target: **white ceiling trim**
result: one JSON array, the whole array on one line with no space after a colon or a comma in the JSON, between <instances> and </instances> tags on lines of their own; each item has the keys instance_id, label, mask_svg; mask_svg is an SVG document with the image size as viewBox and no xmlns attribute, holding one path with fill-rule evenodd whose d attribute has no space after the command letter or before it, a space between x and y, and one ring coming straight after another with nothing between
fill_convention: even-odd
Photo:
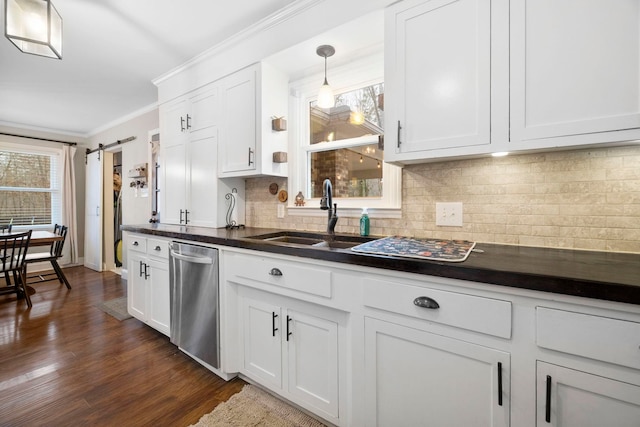
<instances>
[{"instance_id":1,"label":"white ceiling trim","mask_svg":"<svg viewBox=\"0 0 640 427\"><path fill-rule=\"evenodd\" d=\"M322 2L326 0L297 0L263 19L208 49L180 66L173 69L152 80L152 83L157 86L173 77L222 52L232 47L256 34L269 29L273 27L289 20Z\"/></svg>"}]
</instances>

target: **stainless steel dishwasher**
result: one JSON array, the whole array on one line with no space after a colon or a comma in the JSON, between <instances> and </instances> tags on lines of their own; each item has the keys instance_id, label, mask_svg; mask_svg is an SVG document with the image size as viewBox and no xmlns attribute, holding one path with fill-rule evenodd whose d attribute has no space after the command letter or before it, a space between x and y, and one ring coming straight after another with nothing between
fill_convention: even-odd
<instances>
[{"instance_id":1,"label":"stainless steel dishwasher","mask_svg":"<svg viewBox=\"0 0 640 427\"><path fill-rule=\"evenodd\" d=\"M171 292L170 296L171 316L170 341L176 345L184 352L216 368L220 368L219 333L219 294L218 271L218 249L176 242L170 242L170 280Z\"/></svg>"}]
</instances>

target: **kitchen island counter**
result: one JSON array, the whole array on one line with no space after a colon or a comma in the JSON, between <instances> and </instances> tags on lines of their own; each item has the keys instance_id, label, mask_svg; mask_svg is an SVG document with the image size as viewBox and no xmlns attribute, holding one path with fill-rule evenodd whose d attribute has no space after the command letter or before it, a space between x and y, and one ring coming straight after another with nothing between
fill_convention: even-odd
<instances>
[{"instance_id":1,"label":"kitchen island counter","mask_svg":"<svg viewBox=\"0 0 640 427\"><path fill-rule=\"evenodd\" d=\"M484 283L496 285L640 305L640 254L542 248L492 244L478 244L465 262L453 263L357 253L348 249L335 249L289 244L277 244L250 237L281 230L261 228L245 228L233 230L159 224L124 225L120 228L124 231L203 243L254 250L348 264Z\"/></svg>"}]
</instances>

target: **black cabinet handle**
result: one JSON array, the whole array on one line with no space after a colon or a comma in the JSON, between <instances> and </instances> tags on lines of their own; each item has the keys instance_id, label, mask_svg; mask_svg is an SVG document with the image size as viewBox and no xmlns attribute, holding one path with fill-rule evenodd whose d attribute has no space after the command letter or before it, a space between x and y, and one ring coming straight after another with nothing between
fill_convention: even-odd
<instances>
[{"instance_id":1,"label":"black cabinet handle","mask_svg":"<svg viewBox=\"0 0 640 427\"><path fill-rule=\"evenodd\" d=\"M272 312L272 336L275 337L276 335L276 331L279 329L277 328L276 327L276 318L279 316L274 312Z\"/></svg>"},{"instance_id":2,"label":"black cabinet handle","mask_svg":"<svg viewBox=\"0 0 640 427\"><path fill-rule=\"evenodd\" d=\"M415 306L431 309L437 309L440 307L438 303L433 299L429 297L425 296L423 296L415 298L413 302Z\"/></svg>"},{"instance_id":3,"label":"black cabinet handle","mask_svg":"<svg viewBox=\"0 0 640 427\"><path fill-rule=\"evenodd\" d=\"M551 421L551 383L552 379L551 376L547 375L546 380L546 393L545 414L545 421L548 423L552 422Z\"/></svg>"},{"instance_id":4,"label":"black cabinet handle","mask_svg":"<svg viewBox=\"0 0 640 427\"><path fill-rule=\"evenodd\" d=\"M144 273L143 271L143 267L144 263L141 261L139 261L139 277L142 277Z\"/></svg>"},{"instance_id":5,"label":"black cabinet handle","mask_svg":"<svg viewBox=\"0 0 640 427\"><path fill-rule=\"evenodd\" d=\"M189 221L188 218L189 211L187 210L183 211L185 212L185 221L184 219L185 225L188 224Z\"/></svg>"},{"instance_id":6,"label":"black cabinet handle","mask_svg":"<svg viewBox=\"0 0 640 427\"><path fill-rule=\"evenodd\" d=\"M498 374L498 405L501 406L503 405L503 397L502 376L502 363L498 361L498 370L497 368Z\"/></svg>"},{"instance_id":7,"label":"black cabinet handle","mask_svg":"<svg viewBox=\"0 0 640 427\"><path fill-rule=\"evenodd\" d=\"M286 330L286 341L289 341L289 336L292 335L292 332L290 332L290 322L292 319L291 317L287 315Z\"/></svg>"},{"instance_id":8,"label":"black cabinet handle","mask_svg":"<svg viewBox=\"0 0 640 427\"><path fill-rule=\"evenodd\" d=\"M179 223L182 224L183 222L183 212L184 212L181 208L180 210L180 214Z\"/></svg>"},{"instance_id":9,"label":"black cabinet handle","mask_svg":"<svg viewBox=\"0 0 640 427\"><path fill-rule=\"evenodd\" d=\"M253 162L252 159L253 150L249 147L248 152L248 166L251 166Z\"/></svg>"},{"instance_id":10,"label":"black cabinet handle","mask_svg":"<svg viewBox=\"0 0 640 427\"><path fill-rule=\"evenodd\" d=\"M148 266L145 262L144 266L144 270L145 280L148 279L148 278L150 274L148 272Z\"/></svg>"},{"instance_id":11,"label":"black cabinet handle","mask_svg":"<svg viewBox=\"0 0 640 427\"><path fill-rule=\"evenodd\" d=\"M402 129L400 120L398 120L397 129L397 147L399 148L401 144L400 133L401 135L401 129Z\"/></svg>"},{"instance_id":12,"label":"black cabinet handle","mask_svg":"<svg viewBox=\"0 0 640 427\"><path fill-rule=\"evenodd\" d=\"M276 276L282 276L283 274L281 270L277 268L272 268L269 273L269 275Z\"/></svg>"},{"instance_id":13,"label":"black cabinet handle","mask_svg":"<svg viewBox=\"0 0 640 427\"><path fill-rule=\"evenodd\" d=\"M189 114L187 114L186 125L186 130L191 129L191 118Z\"/></svg>"},{"instance_id":14,"label":"black cabinet handle","mask_svg":"<svg viewBox=\"0 0 640 427\"><path fill-rule=\"evenodd\" d=\"M136 241L134 241L133 244L133 246L137 246L140 244Z\"/></svg>"},{"instance_id":15,"label":"black cabinet handle","mask_svg":"<svg viewBox=\"0 0 640 427\"><path fill-rule=\"evenodd\" d=\"M156 251L161 251L161 247L159 246L157 246L153 249Z\"/></svg>"},{"instance_id":16,"label":"black cabinet handle","mask_svg":"<svg viewBox=\"0 0 640 427\"><path fill-rule=\"evenodd\" d=\"M184 132L185 130L185 120L181 115L180 120L181 132Z\"/></svg>"}]
</instances>

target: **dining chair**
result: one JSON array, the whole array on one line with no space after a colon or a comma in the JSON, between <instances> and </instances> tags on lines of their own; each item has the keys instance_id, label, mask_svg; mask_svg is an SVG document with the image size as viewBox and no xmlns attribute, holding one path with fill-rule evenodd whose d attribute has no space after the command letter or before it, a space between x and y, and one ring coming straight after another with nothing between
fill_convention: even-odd
<instances>
[{"instance_id":1,"label":"dining chair","mask_svg":"<svg viewBox=\"0 0 640 427\"><path fill-rule=\"evenodd\" d=\"M4 225L0 225L0 233L11 233L12 229L12 224L2 224Z\"/></svg>"},{"instance_id":2,"label":"dining chair","mask_svg":"<svg viewBox=\"0 0 640 427\"><path fill-rule=\"evenodd\" d=\"M60 240L53 242L48 253L47 252L39 253L31 253L27 254L24 268L25 276L27 277L28 284L33 284L57 279L61 284L64 283L67 288L71 290L71 286L62 271L57 261L58 259L62 257L62 252L66 238L68 228L67 226L55 224L54 229L54 234L62 236L62 240ZM54 271L53 273L35 273L31 276L27 276L27 265L39 262L45 262L50 261ZM34 279L36 278L39 280L28 281L30 279Z\"/></svg>"},{"instance_id":3,"label":"dining chair","mask_svg":"<svg viewBox=\"0 0 640 427\"><path fill-rule=\"evenodd\" d=\"M27 290L25 270L27 252L32 232L30 230L22 233L6 234L7 235L0 234L0 272L4 275L6 283L6 287L0 288L0 294L16 293L19 298L23 294L29 307L33 306ZM13 277L13 283L10 281Z\"/></svg>"}]
</instances>

